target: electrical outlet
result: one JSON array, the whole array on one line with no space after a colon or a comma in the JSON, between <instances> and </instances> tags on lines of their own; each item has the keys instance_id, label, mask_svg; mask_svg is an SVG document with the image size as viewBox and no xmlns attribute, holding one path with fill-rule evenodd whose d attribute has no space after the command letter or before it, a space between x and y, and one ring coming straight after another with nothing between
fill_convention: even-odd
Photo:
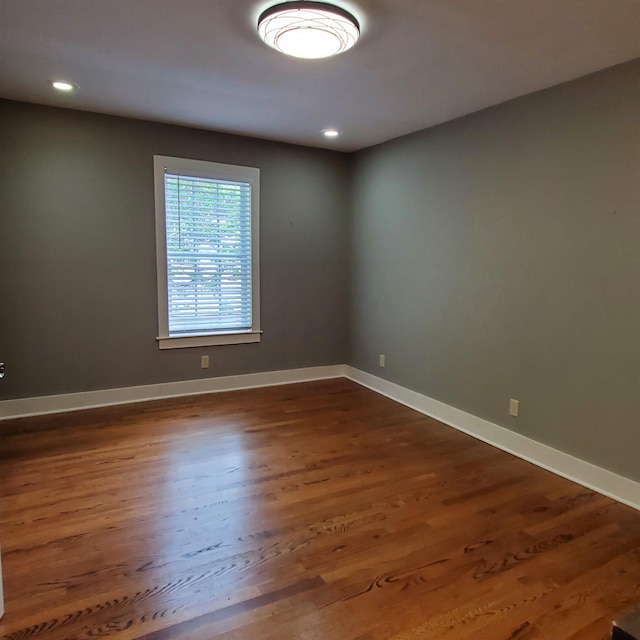
<instances>
[{"instance_id":1,"label":"electrical outlet","mask_svg":"<svg viewBox=\"0 0 640 640\"><path fill-rule=\"evenodd\" d=\"M518 417L519 415L519 400L514 399L510 399L509 410L509 414L514 417Z\"/></svg>"},{"instance_id":2,"label":"electrical outlet","mask_svg":"<svg viewBox=\"0 0 640 640\"><path fill-rule=\"evenodd\" d=\"M209 368L209 355L202 355L201 358L201 369L205 369Z\"/></svg>"},{"instance_id":3,"label":"electrical outlet","mask_svg":"<svg viewBox=\"0 0 640 640\"><path fill-rule=\"evenodd\" d=\"M381 354L380 353L379 360L379 366L381 367L385 367L385 362L386 360L385 355Z\"/></svg>"}]
</instances>

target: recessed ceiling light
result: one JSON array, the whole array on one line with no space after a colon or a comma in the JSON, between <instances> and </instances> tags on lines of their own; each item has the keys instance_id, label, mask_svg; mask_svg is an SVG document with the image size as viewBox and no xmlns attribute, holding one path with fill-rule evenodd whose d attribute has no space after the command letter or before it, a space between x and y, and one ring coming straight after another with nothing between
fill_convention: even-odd
<instances>
[{"instance_id":1,"label":"recessed ceiling light","mask_svg":"<svg viewBox=\"0 0 640 640\"><path fill-rule=\"evenodd\" d=\"M329 57L339 54L353 47L359 39L360 29L357 19L346 10L327 3L308 0L282 2L265 10L258 19L258 33L266 44L288 55L301 58L314 59Z\"/></svg>"},{"instance_id":2,"label":"recessed ceiling light","mask_svg":"<svg viewBox=\"0 0 640 640\"><path fill-rule=\"evenodd\" d=\"M66 81L58 80L50 83L54 88L60 91L66 92L70 92L76 89L77 85Z\"/></svg>"},{"instance_id":3,"label":"recessed ceiling light","mask_svg":"<svg viewBox=\"0 0 640 640\"><path fill-rule=\"evenodd\" d=\"M341 133L337 130L333 129L327 129L322 132L325 137L332 138L338 137Z\"/></svg>"}]
</instances>

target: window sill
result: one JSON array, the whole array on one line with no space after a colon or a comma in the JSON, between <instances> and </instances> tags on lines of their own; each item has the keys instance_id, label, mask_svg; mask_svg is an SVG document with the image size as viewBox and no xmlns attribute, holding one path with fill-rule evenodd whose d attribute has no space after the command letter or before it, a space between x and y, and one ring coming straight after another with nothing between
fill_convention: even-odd
<instances>
[{"instance_id":1,"label":"window sill","mask_svg":"<svg viewBox=\"0 0 640 640\"><path fill-rule=\"evenodd\" d=\"M256 343L261 341L261 331L250 332L219 334L195 335L176 337L160 337L156 338L160 350L209 346L239 344Z\"/></svg>"}]
</instances>

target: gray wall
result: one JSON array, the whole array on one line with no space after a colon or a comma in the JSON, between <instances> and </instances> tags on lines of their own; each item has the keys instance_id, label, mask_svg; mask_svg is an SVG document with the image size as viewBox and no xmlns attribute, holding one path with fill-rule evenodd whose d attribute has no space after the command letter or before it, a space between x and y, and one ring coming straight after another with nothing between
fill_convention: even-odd
<instances>
[{"instance_id":1,"label":"gray wall","mask_svg":"<svg viewBox=\"0 0 640 640\"><path fill-rule=\"evenodd\" d=\"M640 481L640 62L633 62L358 153L353 166L352 295L350 364ZM508 417L509 397L521 400L521 418ZM378 368L378 355L386 354L386 369Z\"/></svg>"},{"instance_id":2,"label":"gray wall","mask_svg":"<svg viewBox=\"0 0 640 640\"><path fill-rule=\"evenodd\" d=\"M341 363L346 361L348 226L348 157L341 154L178 127L4 101L0 103L0 359L7 363L7 376L0 384L0 399L63 393L252 372ZM261 171L261 279L263 340L260 344L160 351L157 346L157 318L152 155L158 154L260 167ZM201 353L211 354L211 369L202 371L199 366Z\"/></svg>"}]
</instances>

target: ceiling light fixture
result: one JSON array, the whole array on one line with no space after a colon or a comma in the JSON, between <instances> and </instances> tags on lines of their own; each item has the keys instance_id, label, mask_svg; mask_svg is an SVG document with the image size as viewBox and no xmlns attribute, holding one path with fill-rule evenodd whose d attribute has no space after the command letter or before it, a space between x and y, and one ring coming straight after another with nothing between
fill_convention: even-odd
<instances>
[{"instance_id":1,"label":"ceiling light fixture","mask_svg":"<svg viewBox=\"0 0 640 640\"><path fill-rule=\"evenodd\" d=\"M265 10L260 16L258 22L258 32L263 41L271 47L291 56L309 59L315 59L329 57L342 53L355 45L360 35L360 27L357 19L346 10L327 3L308 0L282 2Z\"/></svg>"},{"instance_id":2,"label":"ceiling light fixture","mask_svg":"<svg viewBox=\"0 0 640 640\"><path fill-rule=\"evenodd\" d=\"M51 84L54 88L60 91L66 92L70 92L76 89L78 85L65 81L60 80L56 81L52 81Z\"/></svg>"},{"instance_id":3,"label":"ceiling light fixture","mask_svg":"<svg viewBox=\"0 0 640 640\"><path fill-rule=\"evenodd\" d=\"M333 129L327 129L322 132L325 137L332 138L338 137L341 133L337 130Z\"/></svg>"}]
</instances>

